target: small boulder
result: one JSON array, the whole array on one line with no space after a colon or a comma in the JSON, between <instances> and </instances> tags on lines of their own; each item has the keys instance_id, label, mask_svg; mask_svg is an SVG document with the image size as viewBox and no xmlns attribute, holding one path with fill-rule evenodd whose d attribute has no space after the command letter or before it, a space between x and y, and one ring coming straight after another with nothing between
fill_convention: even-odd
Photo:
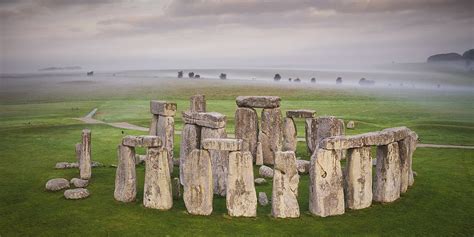
<instances>
[{"instance_id":1,"label":"small boulder","mask_svg":"<svg viewBox=\"0 0 474 237\"><path fill-rule=\"evenodd\" d=\"M310 161L306 160L298 160L300 159L296 160L296 162L298 173L303 174L305 174L309 173L310 163Z\"/></svg>"},{"instance_id":2,"label":"small boulder","mask_svg":"<svg viewBox=\"0 0 474 237\"><path fill-rule=\"evenodd\" d=\"M273 176L274 172L272 168L268 167L269 166L262 165L259 169L259 175L265 178L273 178Z\"/></svg>"},{"instance_id":3,"label":"small boulder","mask_svg":"<svg viewBox=\"0 0 474 237\"><path fill-rule=\"evenodd\" d=\"M355 127L355 122L351 120L347 123L346 127L349 129L354 129Z\"/></svg>"},{"instance_id":4,"label":"small boulder","mask_svg":"<svg viewBox=\"0 0 474 237\"><path fill-rule=\"evenodd\" d=\"M69 189L64 192L64 197L67 199L71 199L71 200L87 198L90 194L88 190L83 188L77 188L75 189Z\"/></svg>"},{"instance_id":5,"label":"small boulder","mask_svg":"<svg viewBox=\"0 0 474 237\"><path fill-rule=\"evenodd\" d=\"M79 166L77 162L70 163L68 162L58 162L57 164L56 162L55 168L57 169L61 169L78 168Z\"/></svg>"},{"instance_id":6,"label":"small boulder","mask_svg":"<svg viewBox=\"0 0 474 237\"><path fill-rule=\"evenodd\" d=\"M269 201L267 196L265 192L259 192L258 199L258 201L261 206L265 206L269 204Z\"/></svg>"},{"instance_id":7,"label":"small boulder","mask_svg":"<svg viewBox=\"0 0 474 237\"><path fill-rule=\"evenodd\" d=\"M263 178L258 178L254 180L255 184L260 185L266 184L268 182Z\"/></svg>"},{"instance_id":8,"label":"small boulder","mask_svg":"<svg viewBox=\"0 0 474 237\"><path fill-rule=\"evenodd\" d=\"M91 166L92 167L102 167L105 166L101 163L96 161L92 161Z\"/></svg>"},{"instance_id":9,"label":"small boulder","mask_svg":"<svg viewBox=\"0 0 474 237\"><path fill-rule=\"evenodd\" d=\"M45 188L50 191L56 191L71 187L70 186L69 182L67 179L61 178L57 178L49 180L47 183L46 182Z\"/></svg>"},{"instance_id":10,"label":"small boulder","mask_svg":"<svg viewBox=\"0 0 474 237\"><path fill-rule=\"evenodd\" d=\"M77 178L73 178L72 180L71 178L70 184L72 184L77 188L83 188L88 186L88 182L90 181L86 180L85 180Z\"/></svg>"}]
</instances>

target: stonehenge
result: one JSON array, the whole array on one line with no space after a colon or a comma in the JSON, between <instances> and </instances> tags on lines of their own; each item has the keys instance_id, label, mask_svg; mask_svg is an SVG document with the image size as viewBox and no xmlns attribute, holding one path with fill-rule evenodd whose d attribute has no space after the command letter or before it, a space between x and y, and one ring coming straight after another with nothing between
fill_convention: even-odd
<instances>
[{"instance_id":1,"label":"stonehenge","mask_svg":"<svg viewBox=\"0 0 474 237\"><path fill-rule=\"evenodd\" d=\"M298 200L297 201L298 193L299 176L296 165L296 157L294 151L288 151L282 152L280 151L275 153L275 161L273 181L272 202L272 216L278 218L294 218L299 217L300 214Z\"/></svg>"},{"instance_id":2,"label":"stonehenge","mask_svg":"<svg viewBox=\"0 0 474 237\"><path fill-rule=\"evenodd\" d=\"M210 153L206 150L194 149L186 159L186 164L184 168L184 188L183 197L186 208L189 213L195 215L211 215L213 208L213 182Z\"/></svg>"}]
</instances>

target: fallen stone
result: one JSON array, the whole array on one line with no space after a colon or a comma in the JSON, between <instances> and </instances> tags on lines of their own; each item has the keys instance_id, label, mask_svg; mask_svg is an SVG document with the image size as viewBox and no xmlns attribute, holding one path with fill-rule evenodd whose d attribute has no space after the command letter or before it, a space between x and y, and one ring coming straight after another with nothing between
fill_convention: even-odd
<instances>
[{"instance_id":1,"label":"fallen stone","mask_svg":"<svg viewBox=\"0 0 474 237\"><path fill-rule=\"evenodd\" d=\"M284 152L275 152L275 160L272 196L272 216L278 218L295 218L300 216L299 205L297 200L298 194L299 177L296 165L296 157L294 152L290 151Z\"/></svg>"},{"instance_id":2,"label":"fallen stone","mask_svg":"<svg viewBox=\"0 0 474 237\"><path fill-rule=\"evenodd\" d=\"M349 121L348 122L346 126L348 129L354 129L355 127L355 122L351 120Z\"/></svg>"},{"instance_id":3,"label":"fallen stone","mask_svg":"<svg viewBox=\"0 0 474 237\"><path fill-rule=\"evenodd\" d=\"M86 198L91 195L90 194L88 190L84 188L78 188L74 189L70 189L65 191L64 193L64 197L67 199L74 200L78 199L82 199Z\"/></svg>"},{"instance_id":4,"label":"fallen stone","mask_svg":"<svg viewBox=\"0 0 474 237\"><path fill-rule=\"evenodd\" d=\"M177 200L181 199L182 195L182 186L179 178L173 178L172 185L173 200Z\"/></svg>"},{"instance_id":5,"label":"fallen stone","mask_svg":"<svg viewBox=\"0 0 474 237\"><path fill-rule=\"evenodd\" d=\"M392 202L396 200L400 197L400 177L401 179L400 170L399 148L397 142L386 145L377 147L377 156L376 175L373 188L373 200L379 202Z\"/></svg>"},{"instance_id":6,"label":"fallen stone","mask_svg":"<svg viewBox=\"0 0 474 237\"><path fill-rule=\"evenodd\" d=\"M260 185L266 184L267 183L266 179L262 178L257 178L254 180L255 184Z\"/></svg>"},{"instance_id":7,"label":"fallen stone","mask_svg":"<svg viewBox=\"0 0 474 237\"><path fill-rule=\"evenodd\" d=\"M169 166L168 157L168 150L165 148L149 148L148 150L147 159L145 163L145 171L144 188L143 203L144 207L162 210L168 210L172 208L173 204L172 190L171 179L168 164Z\"/></svg>"},{"instance_id":8,"label":"fallen stone","mask_svg":"<svg viewBox=\"0 0 474 237\"><path fill-rule=\"evenodd\" d=\"M180 173L179 171L180 181L183 186L184 184L184 171L185 163L191 152L195 149L199 149L200 145L201 133L201 129L199 126L191 124L184 124L184 125L181 136L180 151L180 160L179 158L180 164Z\"/></svg>"},{"instance_id":9,"label":"fallen stone","mask_svg":"<svg viewBox=\"0 0 474 237\"><path fill-rule=\"evenodd\" d=\"M268 198L265 192L259 192L258 199L259 204L262 206L266 206L270 203L269 202Z\"/></svg>"},{"instance_id":10,"label":"fallen stone","mask_svg":"<svg viewBox=\"0 0 474 237\"><path fill-rule=\"evenodd\" d=\"M190 97L190 111L197 112L206 112L206 102L205 95L195 95Z\"/></svg>"},{"instance_id":11,"label":"fallen stone","mask_svg":"<svg viewBox=\"0 0 474 237\"><path fill-rule=\"evenodd\" d=\"M263 164L274 164L274 152L281 151L282 143L281 113L280 108L267 109L269 108L265 108L262 110L261 121L261 130L258 138L262 145L263 157Z\"/></svg>"},{"instance_id":12,"label":"fallen stone","mask_svg":"<svg viewBox=\"0 0 474 237\"><path fill-rule=\"evenodd\" d=\"M299 174L305 174L309 173L310 165L310 161L306 160L296 160L297 169Z\"/></svg>"},{"instance_id":13,"label":"fallen stone","mask_svg":"<svg viewBox=\"0 0 474 237\"><path fill-rule=\"evenodd\" d=\"M257 144L256 163L255 161L256 165L263 165L263 156L262 145L259 141Z\"/></svg>"},{"instance_id":14,"label":"fallen stone","mask_svg":"<svg viewBox=\"0 0 474 237\"><path fill-rule=\"evenodd\" d=\"M153 101L150 101L150 111L151 113L156 115L173 117L176 113L177 107L176 103L172 102L162 101L151 100Z\"/></svg>"},{"instance_id":15,"label":"fallen stone","mask_svg":"<svg viewBox=\"0 0 474 237\"><path fill-rule=\"evenodd\" d=\"M47 182L45 186L46 190L51 191L56 191L71 187L70 186L69 182L67 179L61 178L56 178L48 181Z\"/></svg>"},{"instance_id":16,"label":"fallen stone","mask_svg":"<svg viewBox=\"0 0 474 237\"><path fill-rule=\"evenodd\" d=\"M226 124L226 116L220 113L214 112L199 112L183 111L182 114L182 118L185 123L189 124L193 124L205 127L214 128L224 128Z\"/></svg>"},{"instance_id":17,"label":"fallen stone","mask_svg":"<svg viewBox=\"0 0 474 237\"><path fill-rule=\"evenodd\" d=\"M92 169L93 168L100 167L104 167L104 164L100 163L102 162L92 161L91 164Z\"/></svg>"},{"instance_id":18,"label":"fallen stone","mask_svg":"<svg viewBox=\"0 0 474 237\"><path fill-rule=\"evenodd\" d=\"M226 196L226 188L228 173L228 161L229 151L211 150L209 152L211 158L213 181L213 186L214 194L217 194L221 196ZM201 146L203 145L203 141L207 139L214 138L226 138L227 136L225 128L221 128L217 129L204 127L201 130Z\"/></svg>"},{"instance_id":19,"label":"fallen stone","mask_svg":"<svg viewBox=\"0 0 474 237\"><path fill-rule=\"evenodd\" d=\"M229 154L228 175L226 193L226 204L229 216L240 217L255 217L257 214L257 198L254 184L252 156L250 152L232 152Z\"/></svg>"},{"instance_id":20,"label":"fallen stone","mask_svg":"<svg viewBox=\"0 0 474 237\"><path fill-rule=\"evenodd\" d=\"M250 151L255 160L257 155L257 147L259 127L258 124L258 116L256 111L252 108L237 108L235 115L235 137L243 140L242 151Z\"/></svg>"},{"instance_id":21,"label":"fallen stone","mask_svg":"<svg viewBox=\"0 0 474 237\"><path fill-rule=\"evenodd\" d=\"M282 150L285 151L296 151L297 143L297 132L296 125L293 119L291 118L285 117L283 123L283 139Z\"/></svg>"},{"instance_id":22,"label":"fallen stone","mask_svg":"<svg viewBox=\"0 0 474 237\"><path fill-rule=\"evenodd\" d=\"M157 135L160 139L162 141L162 145L167 151L167 153L168 157L167 157L169 164L168 163L169 171L171 174L173 171L173 160L174 154L173 156L174 144L174 118L172 117L159 116L158 122L157 125Z\"/></svg>"},{"instance_id":23,"label":"fallen stone","mask_svg":"<svg viewBox=\"0 0 474 237\"><path fill-rule=\"evenodd\" d=\"M184 188L183 199L188 212L194 215L211 215L213 208L213 186L211 162L209 151L195 149L190 154L187 160L184 169Z\"/></svg>"},{"instance_id":24,"label":"fallen stone","mask_svg":"<svg viewBox=\"0 0 474 237\"><path fill-rule=\"evenodd\" d=\"M90 179L91 177L91 159L92 161L91 154L91 131L85 128L82 132L81 158L79 163L80 177L82 179Z\"/></svg>"},{"instance_id":25,"label":"fallen stone","mask_svg":"<svg viewBox=\"0 0 474 237\"><path fill-rule=\"evenodd\" d=\"M117 146L118 163L116 171L114 196L115 200L123 202L130 202L135 201L136 197L137 188L136 187L136 181L135 158L135 149L136 148L122 145Z\"/></svg>"},{"instance_id":26,"label":"fallen stone","mask_svg":"<svg viewBox=\"0 0 474 237\"><path fill-rule=\"evenodd\" d=\"M345 204L347 208L352 209L361 209L366 208L370 206L372 202L372 167L370 153L371 147L364 147L360 148L349 149L348 153L346 166L344 174L344 182Z\"/></svg>"},{"instance_id":27,"label":"fallen stone","mask_svg":"<svg viewBox=\"0 0 474 237\"><path fill-rule=\"evenodd\" d=\"M76 178L72 178L74 179L71 179L70 184L72 184L77 188L84 188L88 186L89 181L87 180L80 179Z\"/></svg>"},{"instance_id":28,"label":"fallen stone","mask_svg":"<svg viewBox=\"0 0 474 237\"><path fill-rule=\"evenodd\" d=\"M79 166L80 165L76 162L71 163L67 162L58 162L57 164L56 162L55 169L61 169L78 168Z\"/></svg>"},{"instance_id":29,"label":"fallen stone","mask_svg":"<svg viewBox=\"0 0 474 237\"><path fill-rule=\"evenodd\" d=\"M145 136L137 136L127 135L122 139L122 143L124 146L135 147L158 147L162 146L162 140L157 136L149 136L151 135Z\"/></svg>"},{"instance_id":30,"label":"fallen stone","mask_svg":"<svg viewBox=\"0 0 474 237\"><path fill-rule=\"evenodd\" d=\"M261 167L260 165L259 171L259 175L265 178L273 178L274 174L274 173L273 169L267 166L263 165Z\"/></svg>"},{"instance_id":31,"label":"fallen stone","mask_svg":"<svg viewBox=\"0 0 474 237\"><path fill-rule=\"evenodd\" d=\"M238 96L236 99L236 104L240 107L261 108L275 108L280 107L280 101L281 101L280 97L276 96Z\"/></svg>"},{"instance_id":32,"label":"fallen stone","mask_svg":"<svg viewBox=\"0 0 474 237\"><path fill-rule=\"evenodd\" d=\"M313 110L290 110L286 111L286 117L291 118L313 118L315 114L315 111Z\"/></svg>"},{"instance_id":33,"label":"fallen stone","mask_svg":"<svg viewBox=\"0 0 474 237\"><path fill-rule=\"evenodd\" d=\"M208 139L204 139L201 144L203 149L210 150L232 151L240 151L242 148L242 139L221 138L212 138Z\"/></svg>"},{"instance_id":34,"label":"fallen stone","mask_svg":"<svg viewBox=\"0 0 474 237\"><path fill-rule=\"evenodd\" d=\"M323 217L343 214L345 206L344 201L343 180L343 176L340 163L340 153L334 150L327 150L319 148L311 157L310 178L310 187L309 210L312 214Z\"/></svg>"}]
</instances>

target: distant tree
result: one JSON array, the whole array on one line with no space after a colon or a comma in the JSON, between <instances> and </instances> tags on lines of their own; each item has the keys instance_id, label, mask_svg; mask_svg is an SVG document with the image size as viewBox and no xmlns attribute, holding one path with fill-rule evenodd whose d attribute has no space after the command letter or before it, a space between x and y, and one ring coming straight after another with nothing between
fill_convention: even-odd
<instances>
[{"instance_id":1,"label":"distant tree","mask_svg":"<svg viewBox=\"0 0 474 237\"><path fill-rule=\"evenodd\" d=\"M300 80L301 79L297 78L293 81L296 82L300 82Z\"/></svg>"},{"instance_id":2,"label":"distant tree","mask_svg":"<svg viewBox=\"0 0 474 237\"><path fill-rule=\"evenodd\" d=\"M221 73L219 77L219 78L224 80L227 79L227 75L225 73Z\"/></svg>"},{"instance_id":3,"label":"distant tree","mask_svg":"<svg viewBox=\"0 0 474 237\"><path fill-rule=\"evenodd\" d=\"M292 78L289 78L288 81L291 82L292 80Z\"/></svg>"},{"instance_id":4,"label":"distant tree","mask_svg":"<svg viewBox=\"0 0 474 237\"><path fill-rule=\"evenodd\" d=\"M195 74L193 73L195 72L189 72L188 75L189 78L193 78Z\"/></svg>"},{"instance_id":5,"label":"distant tree","mask_svg":"<svg viewBox=\"0 0 474 237\"><path fill-rule=\"evenodd\" d=\"M181 78L183 77L183 71L179 71L178 74L179 75L176 77Z\"/></svg>"},{"instance_id":6,"label":"distant tree","mask_svg":"<svg viewBox=\"0 0 474 237\"><path fill-rule=\"evenodd\" d=\"M336 84L342 84L342 78L341 77L337 77L336 82Z\"/></svg>"},{"instance_id":7,"label":"distant tree","mask_svg":"<svg viewBox=\"0 0 474 237\"><path fill-rule=\"evenodd\" d=\"M359 85L364 86L370 86L375 84L375 81L371 80L368 80L364 78L361 78L359 81ZM403 86L403 84L401 84L399 85Z\"/></svg>"},{"instance_id":8,"label":"distant tree","mask_svg":"<svg viewBox=\"0 0 474 237\"><path fill-rule=\"evenodd\" d=\"M200 78L200 76L201 75L197 74L193 77L196 78Z\"/></svg>"},{"instance_id":9,"label":"distant tree","mask_svg":"<svg viewBox=\"0 0 474 237\"><path fill-rule=\"evenodd\" d=\"M314 83L316 83L316 78L314 76L312 79L311 77L311 82Z\"/></svg>"},{"instance_id":10,"label":"distant tree","mask_svg":"<svg viewBox=\"0 0 474 237\"><path fill-rule=\"evenodd\" d=\"M280 73L279 75L278 73L274 75L274 81L280 81L281 79Z\"/></svg>"}]
</instances>

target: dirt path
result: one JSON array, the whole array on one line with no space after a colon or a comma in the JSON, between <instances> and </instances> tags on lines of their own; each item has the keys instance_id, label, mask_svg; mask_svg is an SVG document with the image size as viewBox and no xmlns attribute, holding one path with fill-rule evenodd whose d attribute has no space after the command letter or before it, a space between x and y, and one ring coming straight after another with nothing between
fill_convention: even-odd
<instances>
[{"instance_id":1,"label":"dirt path","mask_svg":"<svg viewBox=\"0 0 474 237\"><path fill-rule=\"evenodd\" d=\"M117 128L133 130L142 131L149 131L149 128L139 126L131 124L126 122L106 123L102 121L93 118L98 109L94 108L91 112L84 117L80 118L75 118L87 124L106 124ZM463 149L474 149L474 146L449 145L439 144L418 144L417 147L432 148L442 148ZM305 137L299 137L298 136L297 141L305 141ZM228 134L229 139L230 138L235 138L234 134ZM180 135L182 131L175 131L175 135L176 134Z\"/></svg>"}]
</instances>

